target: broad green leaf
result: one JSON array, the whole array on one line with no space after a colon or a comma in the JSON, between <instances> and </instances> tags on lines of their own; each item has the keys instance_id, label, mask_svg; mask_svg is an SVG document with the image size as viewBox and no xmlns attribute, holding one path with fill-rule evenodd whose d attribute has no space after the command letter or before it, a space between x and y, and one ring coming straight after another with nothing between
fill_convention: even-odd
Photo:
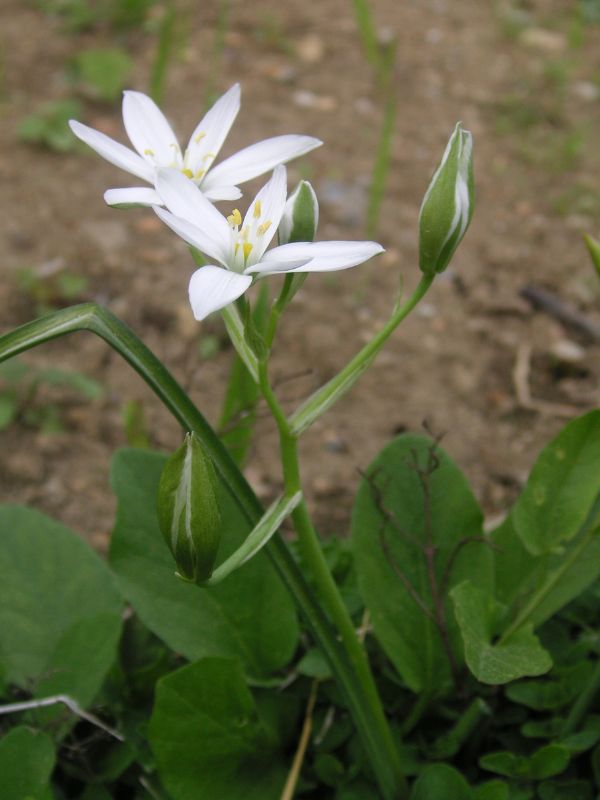
<instances>
[{"instance_id":1,"label":"broad green leaf","mask_svg":"<svg viewBox=\"0 0 600 800\"><path fill-rule=\"evenodd\" d=\"M472 790L460 772L447 765L441 763L431 765L426 768L416 781L410 795L410 800L474 800L475 796Z\"/></svg>"},{"instance_id":2,"label":"broad green leaf","mask_svg":"<svg viewBox=\"0 0 600 800\"><path fill-rule=\"evenodd\" d=\"M479 759L479 765L483 769L509 777L533 780L539 780L552 777L562 773L567 767L570 761L570 754L568 750L559 745L551 744L539 749L530 756L520 756L506 751L488 754Z\"/></svg>"},{"instance_id":3,"label":"broad green leaf","mask_svg":"<svg viewBox=\"0 0 600 800\"><path fill-rule=\"evenodd\" d=\"M158 773L173 800L197 800L201 798L225 800L278 800L289 768L279 757L276 735L261 719L253 699L245 683L241 664L233 659L206 658L183 668L160 680L157 686L155 705L149 728L149 739L156 758Z\"/></svg>"},{"instance_id":4,"label":"broad green leaf","mask_svg":"<svg viewBox=\"0 0 600 800\"><path fill-rule=\"evenodd\" d=\"M468 666L477 679L484 683L495 685L509 682L521 677L541 675L548 671L552 666L551 658L541 646L530 625L522 627L504 640L494 643L494 639L498 632L498 624L502 616L503 609L490 595L466 581L452 589L451 594L464 645L465 658Z\"/></svg>"},{"instance_id":5,"label":"broad green leaf","mask_svg":"<svg viewBox=\"0 0 600 800\"><path fill-rule=\"evenodd\" d=\"M375 634L403 679L413 691L441 692L450 682L450 665L439 630L431 617L439 616L439 609L432 595L431 574L435 573L436 591L445 595L448 589L468 577L482 586L491 584L492 553L482 540L482 515L463 475L439 447L432 451L432 441L423 435L402 435L387 446L370 466L358 492L353 514L352 541L361 593L370 612ZM444 615L449 644L457 661L461 662L462 646L450 603L445 596L440 604ZM420 469L425 469L428 459L437 465L428 478L428 499L425 494L414 464L416 458ZM431 571L426 552L434 552Z\"/></svg>"},{"instance_id":6,"label":"broad green leaf","mask_svg":"<svg viewBox=\"0 0 600 800\"><path fill-rule=\"evenodd\" d=\"M559 545L572 539L581 528L600 492L600 411L593 411L570 422L543 450L533 468L526 487L516 503L512 514L515 528L529 552L535 555L551 552Z\"/></svg>"},{"instance_id":7,"label":"broad green leaf","mask_svg":"<svg viewBox=\"0 0 600 800\"><path fill-rule=\"evenodd\" d=\"M474 794L475 800L510 800L509 787L505 782L498 780L491 780L477 787Z\"/></svg>"},{"instance_id":8,"label":"broad green leaf","mask_svg":"<svg viewBox=\"0 0 600 800\"><path fill-rule=\"evenodd\" d=\"M600 576L600 527L595 519L595 528L589 523L594 522L594 510L576 536L553 552L535 556L525 549L515 530L514 519L512 515L490 535L496 548L494 556L497 599L511 607L513 612L507 617L507 626L510 622L513 627L528 623L538 626L578 596Z\"/></svg>"},{"instance_id":9,"label":"broad green leaf","mask_svg":"<svg viewBox=\"0 0 600 800\"><path fill-rule=\"evenodd\" d=\"M4 800L44 800L47 796L48 782L55 764L55 753L52 739L45 733L34 731L24 726L20 726L12 729L0 739L0 797Z\"/></svg>"},{"instance_id":10,"label":"broad green leaf","mask_svg":"<svg viewBox=\"0 0 600 800\"><path fill-rule=\"evenodd\" d=\"M573 701L580 692L582 686L586 686L589 682L593 668L590 662L584 661L569 669L563 669L560 675L552 679L544 680L519 681L508 686L505 691L507 697L512 701L526 706L537 711L560 709Z\"/></svg>"},{"instance_id":11,"label":"broad green leaf","mask_svg":"<svg viewBox=\"0 0 600 800\"><path fill-rule=\"evenodd\" d=\"M16 506L0 506L0 659L6 668L8 681L23 687L37 686L37 695L65 691L85 706L92 701L115 657L121 622L121 601L114 579L104 563L82 540L65 527L36 511Z\"/></svg>"},{"instance_id":12,"label":"broad green leaf","mask_svg":"<svg viewBox=\"0 0 600 800\"><path fill-rule=\"evenodd\" d=\"M293 606L282 583L264 554L260 554L218 586L203 588L183 582L175 576L175 564L158 527L156 508L156 495L160 475L166 459L161 455L147 451L121 450L114 457L110 479L118 498L117 519L110 550L110 559L123 592L146 626L174 650L192 661L207 656L239 657L250 674L259 678L284 666L293 654L298 640L298 625ZM223 538L220 551L225 559L243 542L249 531L237 508L230 503L226 491L221 491L220 503L223 526Z\"/></svg>"}]
</instances>

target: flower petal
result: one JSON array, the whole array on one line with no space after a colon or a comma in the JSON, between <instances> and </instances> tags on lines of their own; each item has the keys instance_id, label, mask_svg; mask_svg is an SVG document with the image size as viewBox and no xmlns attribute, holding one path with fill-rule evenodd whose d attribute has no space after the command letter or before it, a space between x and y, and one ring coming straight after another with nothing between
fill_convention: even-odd
<instances>
[{"instance_id":1,"label":"flower petal","mask_svg":"<svg viewBox=\"0 0 600 800\"><path fill-rule=\"evenodd\" d=\"M69 125L75 135L94 150L101 156L114 165L142 179L150 182L154 181L154 169L143 159L131 150L106 135L75 120L70 120Z\"/></svg>"},{"instance_id":2,"label":"flower petal","mask_svg":"<svg viewBox=\"0 0 600 800\"><path fill-rule=\"evenodd\" d=\"M224 307L232 302L242 295L252 283L252 278L213 265L209 265L200 268L193 273L189 285L189 297L194 316L198 320L202 320L211 313Z\"/></svg>"},{"instance_id":3,"label":"flower petal","mask_svg":"<svg viewBox=\"0 0 600 800\"><path fill-rule=\"evenodd\" d=\"M156 166L166 167L171 166L182 167L181 151L175 135L170 125L158 107L151 98L142 93L133 91L125 91L123 102L123 120L128 135L133 145L140 155Z\"/></svg>"},{"instance_id":4,"label":"flower petal","mask_svg":"<svg viewBox=\"0 0 600 800\"><path fill-rule=\"evenodd\" d=\"M369 241L354 242L340 241L309 243L292 243L279 246L267 252L259 264L246 270L253 273L302 272L328 272L340 270L355 266L382 252L384 248L378 243ZM303 265L284 268L285 263L293 263L294 259L306 261Z\"/></svg>"},{"instance_id":5,"label":"flower petal","mask_svg":"<svg viewBox=\"0 0 600 800\"><path fill-rule=\"evenodd\" d=\"M214 243L212 251L213 257L222 262L231 249L231 230L226 220L223 216L203 194L199 188L179 171L170 169L162 169L157 172L156 183L156 189L163 203L172 214L189 222L196 228L204 232L206 239Z\"/></svg>"},{"instance_id":6,"label":"flower petal","mask_svg":"<svg viewBox=\"0 0 600 800\"><path fill-rule=\"evenodd\" d=\"M243 183L272 169L278 164L282 164L307 153L322 144L320 140L313 137L298 135L285 135L271 138L245 148L222 162L212 169L203 181L203 188L210 189L220 185L229 185Z\"/></svg>"},{"instance_id":7,"label":"flower petal","mask_svg":"<svg viewBox=\"0 0 600 800\"><path fill-rule=\"evenodd\" d=\"M202 184L201 189L204 196L211 201L234 201L242 197L242 193L237 186L217 186L213 189L206 190Z\"/></svg>"},{"instance_id":8,"label":"flower petal","mask_svg":"<svg viewBox=\"0 0 600 800\"><path fill-rule=\"evenodd\" d=\"M185 166L195 174L201 170L207 171L219 152L237 116L240 106L240 84L236 84L218 99L196 127L190 138L185 155Z\"/></svg>"},{"instance_id":9,"label":"flower petal","mask_svg":"<svg viewBox=\"0 0 600 800\"><path fill-rule=\"evenodd\" d=\"M158 206L153 206L153 209L162 221L166 224L179 236L188 243L192 245L206 255L211 257L224 264L226 263L228 252L224 253L220 242L215 241L214 238L207 236L205 232L187 220L174 215L169 211Z\"/></svg>"},{"instance_id":10,"label":"flower petal","mask_svg":"<svg viewBox=\"0 0 600 800\"><path fill-rule=\"evenodd\" d=\"M278 165L274 169L272 177L258 193L246 212L242 227L251 227L254 221L264 224L268 224L267 228L263 234L256 237L254 241L254 247L252 251L251 264L259 261L272 240L278 228L286 204L287 188L287 175L286 168L282 165ZM259 219L255 219L255 208L259 209Z\"/></svg>"},{"instance_id":11,"label":"flower petal","mask_svg":"<svg viewBox=\"0 0 600 800\"><path fill-rule=\"evenodd\" d=\"M107 205L115 207L133 207L140 206L149 207L162 204L161 198L154 189L147 187L132 187L128 188L109 189L104 194L104 199Z\"/></svg>"}]
</instances>

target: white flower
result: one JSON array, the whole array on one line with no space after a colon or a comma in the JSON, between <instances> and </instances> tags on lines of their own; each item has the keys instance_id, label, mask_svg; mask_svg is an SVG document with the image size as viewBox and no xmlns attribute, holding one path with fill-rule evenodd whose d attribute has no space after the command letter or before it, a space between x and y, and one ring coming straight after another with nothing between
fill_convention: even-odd
<instances>
[{"instance_id":1,"label":"white flower","mask_svg":"<svg viewBox=\"0 0 600 800\"><path fill-rule=\"evenodd\" d=\"M124 126L135 151L117 142L106 135L74 120L68 122L75 135L111 163L153 185L159 168L174 168L190 178L210 200L235 200L242 195L236 184L243 183L269 171L278 165L305 154L321 144L320 140L308 136L286 135L270 138L243 149L214 167L212 166L240 109L240 85L235 83L209 110L193 132L184 154L170 125L156 104L145 94L133 91L124 91L123 108ZM162 203L154 188L135 187L122 189L109 189L103 197L109 205L154 205Z\"/></svg>"},{"instance_id":2,"label":"white flower","mask_svg":"<svg viewBox=\"0 0 600 800\"><path fill-rule=\"evenodd\" d=\"M182 238L219 264L200 267L192 276L189 287L190 301L195 318L201 320L239 298L250 286L255 275L301 272L335 271L355 266L383 251L382 246L374 242L300 242L281 245L267 251L281 219L286 203L286 168L277 165L269 182L260 190L243 219L237 208L226 218L209 202L197 186L180 172L173 170L158 170L156 189L166 209L154 206L156 214Z\"/></svg>"}]
</instances>

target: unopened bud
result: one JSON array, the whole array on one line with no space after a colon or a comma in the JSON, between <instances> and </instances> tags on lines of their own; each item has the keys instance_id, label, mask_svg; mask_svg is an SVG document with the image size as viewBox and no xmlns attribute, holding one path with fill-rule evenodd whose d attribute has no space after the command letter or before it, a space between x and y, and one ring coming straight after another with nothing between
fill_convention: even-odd
<instances>
[{"instance_id":1,"label":"unopened bud","mask_svg":"<svg viewBox=\"0 0 600 800\"><path fill-rule=\"evenodd\" d=\"M458 122L448 143L442 160L435 173L426 192L419 214L420 256L420 269L424 274L429 275L442 272L446 268L465 233L472 217L474 203L473 164L472 158L473 140L471 133L462 129Z\"/></svg>"},{"instance_id":2,"label":"unopened bud","mask_svg":"<svg viewBox=\"0 0 600 800\"><path fill-rule=\"evenodd\" d=\"M190 581L201 583L211 577L221 537L221 518L216 494L217 480L211 460L200 441L193 433L187 433L183 445L168 459L161 475L158 492L158 518L160 529L175 560L180 576Z\"/></svg>"},{"instance_id":3,"label":"unopened bud","mask_svg":"<svg viewBox=\"0 0 600 800\"><path fill-rule=\"evenodd\" d=\"M591 236L585 234L584 239L591 257L593 264L599 277L600 277L600 242Z\"/></svg>"},{"instance_id":4,"label":"unopened bud","mask_svg":"<svg viewBox=\"0 0 600 800\"><path fill-rule=\"evenodd\" d=\"M279 244L286 244L292 242L312 242L316 235L319 217L319 208L316 195L309 181L302 180L287 200L278 230L278 236Z\"/></svg>"}]
</instances>

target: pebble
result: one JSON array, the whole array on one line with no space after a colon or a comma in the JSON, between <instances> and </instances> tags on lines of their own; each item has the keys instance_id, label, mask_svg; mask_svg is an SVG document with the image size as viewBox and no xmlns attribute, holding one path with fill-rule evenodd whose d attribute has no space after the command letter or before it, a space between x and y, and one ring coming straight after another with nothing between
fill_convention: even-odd
<instances>
[{"instance_id":1,"label":"pebble","mask_svg":"<svg viewBox=\"0 0 600 800\"><path fill-rule=\"evenodd\" d=\"M315 34L311 33L306 35L295 44L295 49L300 59L306 63L313 64L317 63L322 60L325 50L323 39Z\"/></svg>"},{"instance_id":2,"label":"pebble","mask_svg":"<svg viewBox=\"0 0 600 800\"><path fill-rule=\"evenodd\" d=\"M320 111L328 112L336 110L338 106L336 99L332 96L326 95L319 95L309 90L298 90L293 93L292 98L294 104L302 108L314 109Z\"/></svg>"},{"instance_id":3,"label":"pebble","mask_svg":"<svg viewBox=\"0 0 600 800\"><path fill-rule=\"evenodd\" d=\"M528 28L521 35L520 40L523 44L534 49L540 50L549 55L557 55L563 53L567 47L567 37L561 33L540 28Z\"/></svg>"},{"instance_id":4,"label":"pebble","mask_svg":"<svg viewBox=\"0 0 600 800\"><path fill-rule=\"evenodd\" d=\"M586 355L585 349L575 342L568 339L562 339L553 343L549 349L550 354L561 363L570 364L577 364L581 362L585 359Z\"/></svg>"}]
</instances>

